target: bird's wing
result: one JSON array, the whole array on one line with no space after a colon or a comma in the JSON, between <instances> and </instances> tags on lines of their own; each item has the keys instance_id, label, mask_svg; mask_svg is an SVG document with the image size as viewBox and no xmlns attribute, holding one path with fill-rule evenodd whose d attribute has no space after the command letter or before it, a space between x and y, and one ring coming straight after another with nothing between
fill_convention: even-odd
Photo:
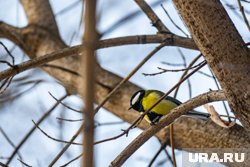
<instances>
[{"instance_id":1,"label":"bird's wing","mask_svg":"<svg viewBox=\"0 0 250 167\"><path fill-rule=\"evenodd\" d=\"M165 97L165 99L174 103L177 105L179 105L183 103L178 100L170 96L166 96L168 97ZM164 95L164 93L160 91L156 90L154 90L160 97Z\"/></svg>"}]
</instances>

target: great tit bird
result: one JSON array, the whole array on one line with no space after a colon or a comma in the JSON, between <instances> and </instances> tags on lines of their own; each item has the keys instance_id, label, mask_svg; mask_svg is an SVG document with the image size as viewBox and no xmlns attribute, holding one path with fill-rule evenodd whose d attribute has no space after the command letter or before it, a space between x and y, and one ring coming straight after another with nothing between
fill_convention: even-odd
<instances>
[{"instance_id":1,"label":"great tit bird","mask_svg":"<svg viewBox=\"0 0 250 167\"><path fill-rule=\"evenodd\" d=\"M164 93L160 91L156 90L140 90L136 92L135 92L131 98L130 101L130 109L132 108L142 114L144 112L150 108L156 101L164 95ZM167 97L154 107L149 113L145 115L144 119L152 125L158 122L160 118L164 115L168 114L172 109L180 105L182 103L175 98L168 96ZM189 111L184 115L192 117L196 117L207 120L210 116L211 115L207 113L203 113L195 111Z\"/></svg>"}]
</instances>

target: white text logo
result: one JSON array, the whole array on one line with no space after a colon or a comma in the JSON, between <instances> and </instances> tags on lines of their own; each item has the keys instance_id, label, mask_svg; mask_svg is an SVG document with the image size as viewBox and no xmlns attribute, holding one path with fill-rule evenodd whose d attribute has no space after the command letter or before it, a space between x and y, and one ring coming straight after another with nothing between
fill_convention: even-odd
<instances>
[{"instance_id":1,"label":"white text logo","mask_svg":"<svg viewBox=\"0 0 250 167\"><path fill-rule=\"evenodd\" d=\"M209 157L209 154L207 153L189 153L189 162L244 162L245 157L245 153L224 153L220 158L219 155L216 153L212 153Z\"/></svg>"}]
</instances>

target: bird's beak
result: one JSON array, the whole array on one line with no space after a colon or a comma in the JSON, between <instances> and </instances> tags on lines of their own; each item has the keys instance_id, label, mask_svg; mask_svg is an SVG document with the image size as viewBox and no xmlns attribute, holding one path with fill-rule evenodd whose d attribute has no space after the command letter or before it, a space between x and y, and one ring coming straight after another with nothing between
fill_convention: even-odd
<instances>
[{"instance_id":1,"label":"bird's beak","mask_svg":"<svg viewBox=\"0 0 250 167\"><path fill-rule=\"evenodd\" d=\"M132 106L131 106L127 109L130 110L132 109Z\"/></svg>"}]
</instances>

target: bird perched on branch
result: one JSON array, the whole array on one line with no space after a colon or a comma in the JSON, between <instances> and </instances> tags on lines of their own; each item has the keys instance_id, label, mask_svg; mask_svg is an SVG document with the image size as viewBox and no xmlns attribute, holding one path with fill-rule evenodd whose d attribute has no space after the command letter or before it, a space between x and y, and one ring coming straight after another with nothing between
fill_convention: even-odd
<instances>
[{"instance_id":1,"label":"bird perched on branch","mask_svg":"<svg viewBox=\"0 0 250 167\"><path fill-rule=\"evenodd\" d=\"M131 98L130 103L130 109L132 108L142 114L146 111L161 98L164 94L163 92L156 90L140 90L136 92L135 92ZM162 116L167 114L174 108L180 105L182 103L175 98L168 96L159 103L149 112L145 115L144 119L152 125L158 122ZM196 111L190 111L188 112L184 115L188 116L207 120L210 116L211 115L207 113L203 113Z\"/></svg>"}]
</instances>

